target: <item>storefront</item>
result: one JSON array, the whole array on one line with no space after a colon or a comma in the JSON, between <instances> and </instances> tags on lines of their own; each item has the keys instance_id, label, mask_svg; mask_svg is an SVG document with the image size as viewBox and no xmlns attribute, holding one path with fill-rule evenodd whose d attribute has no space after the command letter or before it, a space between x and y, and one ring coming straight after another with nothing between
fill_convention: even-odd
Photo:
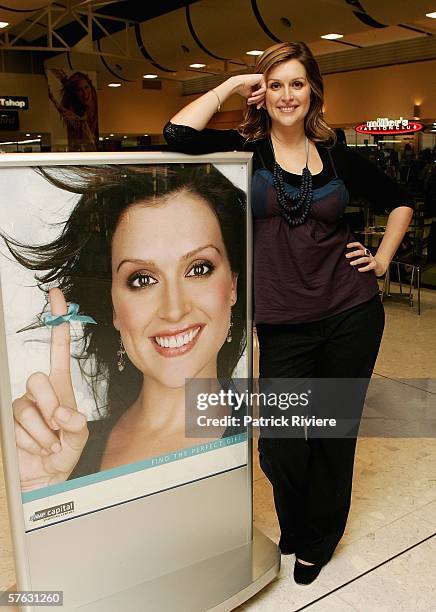
<instances>
[{"instance_id":1,"label":"storefront","mask_svg":"<svg viewBox=\"0 0 436 612\"><path fill-rule=\"evenodd\" d=\"M409 119L401 117L379 117L354 125L335 126L339 137L349 147L354 147L386 173L389 177L403 185L415 203L415 212L413 221L395 258L405 262L410 261L410 265L404 264L402 280L411 281L412 263L421 265L422 271L421 284L427 288L436 289L436 121L432 119ZM387 216L373 216L368 203L354 199L349 209L355 222L355 231L362 234L371 245L375 248L383 235L386 226ZM398 279L398 273L394 271L394 277Z\"/></svg>"}]
</instances>

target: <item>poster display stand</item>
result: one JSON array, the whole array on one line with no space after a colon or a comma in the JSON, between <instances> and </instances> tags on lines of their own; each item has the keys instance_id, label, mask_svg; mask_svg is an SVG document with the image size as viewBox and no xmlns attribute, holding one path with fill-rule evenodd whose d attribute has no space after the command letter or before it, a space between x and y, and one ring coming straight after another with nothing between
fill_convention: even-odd
<instances>
[{"instance_id":1,"label":"poster display stand","mask_svg":"<svg viewBox=\"0 0 436 612\"><path fill-rule=\"evenodd\" d=\"M185 380L200 379L224 387L236 379L250 380L252 372L250 154L230 153L196 156L156 153L113 153L11 154L0 160L0 350L1 365L0 398L3 462L19 591L62 591L64 610L189 612L233 610L277 576L281 562L277 546L252 526L252 440L247 430L224 428L219 436L190 437L185 430L185 411L201 409L185 397ZM40 608L21 601L25 612Z\"/></svg>"}]
</instances>

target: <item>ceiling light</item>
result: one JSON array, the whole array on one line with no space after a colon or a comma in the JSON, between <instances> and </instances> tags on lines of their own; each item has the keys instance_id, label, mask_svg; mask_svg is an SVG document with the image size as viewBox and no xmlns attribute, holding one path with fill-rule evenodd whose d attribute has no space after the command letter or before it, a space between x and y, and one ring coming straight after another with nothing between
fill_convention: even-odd
<instances>
[{"instance_id":1,"label":"ceiling light","mask_svg":"<svg viewBox=\"0 0 436 612\"><path fill-rule=\"evenodd\" d=\"M194 63L189 65L191 66L189 67L194 68L202 68L206 66L206 64L202 63Z\"/></svg>"},{"instance_id":2,"label":"ceiling light","mask_svg":"<svg viewBox=\"0 0 436 612\"><path fill-rule=\"evenodd\" d=\"M122 137L125 139L127 139L127 136L125 135Z\"/></svg>"},{"instance_id":3,"label":"ceiling light","mask_svg":"<svg viewBox=\"0 0 436 612\"><path fill-rule=\"evenodd\" d=\"M39 140L37 139L30 139L28 140L24 140L8 141L4 141L0 142L1 145L9 145L26 144L39 143Z\"/></svg>"},{"instance_id":4,"label":"ceiling light","mask_svg":"<svg viewBox=\"0 0 436 612\"><path fill-rule=\"evenodd\" d=\"M108 87L111 87L116 88L121 86L121 83L110 83L109 82Z\"/></svg>"},{"instance_id":5,"label":"ceiling light","mask_svg":"<svg viewBox=\"0 0 436 612\"><path fill-rule=\"evenodd\" d=\"M156 74L145 74L144 73L143 78L148 79L153 79L158 78L158 75Z\"/></svg>"},{"instance_id":6,"label":"ceiling light","mask_svg":"<svg viewBox=\"0 0 436 612\"><path fill-rule=\"evenodd\" d=\"M144 137L148 137L148 134L143 134Z\"/></svg>"},{"instance_id":7,"label":"ceiling light","mask_svg":"<svg viewBox=\"0 0 436 612\"><path fill-rule=\"evenodd\" d=\"M111 132L110 137L113 137L115 135L112 133Z\"/></svg>"},{"instance_id":8,"label":"ceiling light","mask_svg":"<svg viewBox=\"0 0 436 612\"><path fill-rule=\"evenodd\" d=\"M427 13L426 16L427 17L431 18L436 19L436 12L430 12L432 13Z\"/></svg>"},{"instance_id":9,"label":"ceiling light","mask_svg":"<svg viewBox=\"0 0 436 612\"><path fill-rule=\"evenodd\" d=\"M336 40L342 38L343 38L343 36L342 34L332 33L330 34L322 35L321 38L328 40Z\"/></svg>"},{"instance_id":10,"label":"ceiling light","mask_svg":"<svg viewBox=\"0 0 436 612\"><path fill-rule=\"evenodd\" d=\"M258 56L262 55L263 51L259 50L251 50L246 52L247 55Z\"/></svg>"},{"instance_id":11,"label":"ceiling light","mask_svg":"<svg viewBox=\"0 0 436 612\"><path fill-rule=\"evenodd\" d=\"M0 29L6 28L6 27L10 25L9 22L0 21Z\"/></svg>"},{"instance_id":12,"label":"ceiling light","mask_svg":"<svg viewBox=\"0 0 436 612\"><path fill-rule=\"evenodd\" d=\"M25 135L26 137L30 137L30 133L26 133Z\"/></svg>"},{"instance_id":13,"label":"ceiling light","mask_svg":"<svg viewBox=\"0 0 436 612\"><path fill-rule=\"evenodd\" d=\"M40 133L39 135L38 133L37 138L39 138L40 140L41 137Z\"/></svg>"}]
</instances>

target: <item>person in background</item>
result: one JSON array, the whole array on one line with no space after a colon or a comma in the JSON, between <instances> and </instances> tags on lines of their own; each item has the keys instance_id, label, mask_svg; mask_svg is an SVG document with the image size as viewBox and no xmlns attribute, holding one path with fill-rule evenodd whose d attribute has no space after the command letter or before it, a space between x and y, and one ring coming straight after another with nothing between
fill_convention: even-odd
<instances>
[{"instance_id":1,"label":"person in background","mask_svg":"<svg viewBox=\"0 0 436 612\"><path fill-rule=\"evenodd\" d=\"M409 173L412 163L416 158L415 151L410 143L406 143L406 144L402 153L400 163L400 178L403 183L408 183L408 177Z\"/></svg>"},{"instance_id":2,"label":"person in background","mask_svg":"<svg viewBox=\"0 0 436 612\"><path fill-rule=\"evenodd\" d=\"M63 70L51 69L62 85L60 102L55 97L49 87L49 98L56 108L66 126L68 138L68 146L70 151L97 151L99 133L98 122L98 112L97 93L91 79L85 74L81 72L75 72L68 77Z\"/></svg>"},{"instance_id":3,"label":"person in background","mask_svg":"<svg viewBox=\"0 0 436 612\"><path fill-rule=\"evenodd\" d=\"M347 142L345 132L342 128L337 128L333 131L335 131L336 139L337 144L341 144L345 146L347 146Z\"/></svg>"},{"instance_id":4,"label":"person in background","mask_svg":"<svg viewBox=\"0 0 436 612\"><path fill-rule=\"evenodd\" d=\"M399 175L399 159L397 151L395 149L391 149L389 153L388 162L386 170L387 173L392 179L397 180Z\"/></svg>"}]
</instances>

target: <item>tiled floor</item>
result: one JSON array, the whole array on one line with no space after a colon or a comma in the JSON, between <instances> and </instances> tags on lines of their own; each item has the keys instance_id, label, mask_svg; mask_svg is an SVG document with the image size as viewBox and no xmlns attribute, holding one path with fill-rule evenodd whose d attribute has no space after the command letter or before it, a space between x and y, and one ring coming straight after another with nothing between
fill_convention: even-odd
<instances>
[{"instance_id":1,"label":"tiled floor","mask_svg":"<svg viewBox=\"0 0 436 612\"><path fill-rule=\"evenodd\" d=\"M346 532L332 559L311 586L297 586L292 579L294 556L282 557L282 568L279 577L259 594L238 609L242 611L289 612L303 609L320 612L432 611L436 610L436 431L434 437L392 438L360 438L357 447L352 505ZM411 405L416 414L434 416L436 412L436 292L422 291L422 313L420 317L404 303L386 300L387 322L383 346L376 365L376 379L386 379L386 387L368 397L368 410L376 410L379 405L398 397L398 409ZM277 542L279 533L269 483L261 472L255 454L254 469L254 509L256 526ZM4 588L15 580L3 484L0 482L0 587Z\"/></svg>"},{"instance_id":2,"label":"tiled floor","mask_svg":"<svg viewBox=\"0 0 436 612\"><path fill-rule=\"evenodd\" d=\"M360 438L357 447L351 510L345 534L332 559L312 585L300 586L294 583L292 573L295 556L282 556L282 568L279 577L259 594L237 610L246 612L290 612L304 609L312 612L411 612L417 610L436 611L436 432L433 428L433 437L397 438ZM398 398L396 407L400 415L408 409L421 416L423 405L435 423L436 415L436 292L422 291L422 313L420 317L403 302L389 299L385 302L387 320L383 344L376 366L376 378L387 382L368 395L368 410L375 410L378 404L395 404L391 397ZM279 532L273 504L271 486L259 468L255 454L254 483L254 503L255 525L277 543Z\"/></svg>"}]
</instances>

